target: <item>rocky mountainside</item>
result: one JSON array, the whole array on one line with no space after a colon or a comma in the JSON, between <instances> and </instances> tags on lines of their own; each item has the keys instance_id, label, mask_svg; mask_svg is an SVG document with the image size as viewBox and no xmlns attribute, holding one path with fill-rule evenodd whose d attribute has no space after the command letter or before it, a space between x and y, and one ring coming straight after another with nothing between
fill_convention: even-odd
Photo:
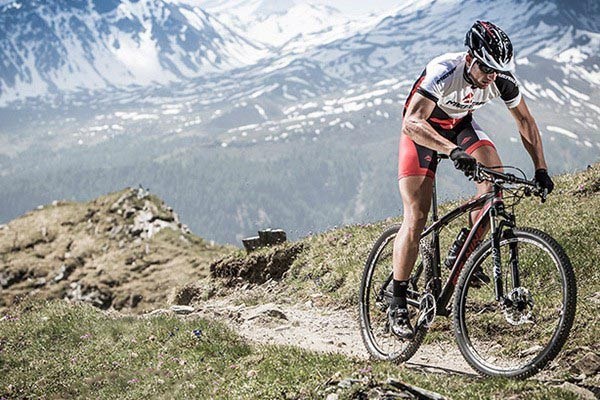
<instances>
[{"instance_id":1,"label":"rocky mountainside","mask_svg":"<svg viewBox=\"0 0 600 400\"><path fill-rule=\"evenodd\" d=\"M178 287L209 274L208 266L212 259L227 253L227 248L206 242L190 233L186 226L181 223L176 213L155 196L140 188L125 190L107 195L86 203L57 201L33 211L0 227L0 309L9 306L24 295L37 295L46 298L61 298L87 302L104 309L110 308L139 312L164 305L169 295Z\"/></svg>"}]
</instances>

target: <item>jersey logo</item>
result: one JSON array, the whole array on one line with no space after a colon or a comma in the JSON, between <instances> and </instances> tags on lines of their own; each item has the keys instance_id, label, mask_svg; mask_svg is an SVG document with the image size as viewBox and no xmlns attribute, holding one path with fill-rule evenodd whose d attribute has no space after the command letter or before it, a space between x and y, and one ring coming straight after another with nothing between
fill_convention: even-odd
<instances>
[{"instance_id":1,"label":"jersey logo","mask_svg":"<svg viewBox=\"0 0 600 400\"><path fill-rule=\"evenodd\" d=\"M473 93L468 93L461 101L464 103L472 103L473 99Z\"/></svg>"},{"instance_id":2,"label":"jersey logo","mask_svg":"<svg viewBox=\"0 0 600 400\"><path fill-rule=\"evenodd\" d=\"M454 67L445 73L434 82L437 84L439 84L447 78L456 70L456 66Z\"/></svg>"}]
</instances>

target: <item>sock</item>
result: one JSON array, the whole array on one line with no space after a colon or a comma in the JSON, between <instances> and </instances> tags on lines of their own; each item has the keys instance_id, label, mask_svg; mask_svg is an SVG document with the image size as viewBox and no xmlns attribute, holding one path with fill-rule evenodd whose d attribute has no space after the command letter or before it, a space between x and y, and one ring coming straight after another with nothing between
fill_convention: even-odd
<instances>
[{"instance_id":1,"label":"sock","mask_svg":"<svg viewBox=\"0 0 600 400\"><path fill-rule=\"evenodd\" d=\"M393 279L392 287L393 291L392 306L400 308L407 308L407 301L406 299L409 282L408 280L399 280Z\"/></svg>"}]
</instances>

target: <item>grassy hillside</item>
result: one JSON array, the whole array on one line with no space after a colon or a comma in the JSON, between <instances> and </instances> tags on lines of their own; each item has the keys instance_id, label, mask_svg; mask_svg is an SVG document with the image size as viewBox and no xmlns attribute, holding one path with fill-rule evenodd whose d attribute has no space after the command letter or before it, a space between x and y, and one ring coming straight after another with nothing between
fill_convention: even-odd
<instances>
[{"instance_id":1,"label":"grassy hillside","mask_svg":"<svg viewBox=\"0 0 600 400\"><path fill-rule=\"evenodd\" d=\"M126 189L86 203L56 201L52 204L33 211L0 227L0 309L9 306L20 297L33 294L47 299L64 298L86 301L101 308L127 309L138 313L164 305L173 288L207 275L209 262L229 252L230 248L209 243L190 233L174 212L159 199L142 189Z\"/></svg>"}]
</instances>

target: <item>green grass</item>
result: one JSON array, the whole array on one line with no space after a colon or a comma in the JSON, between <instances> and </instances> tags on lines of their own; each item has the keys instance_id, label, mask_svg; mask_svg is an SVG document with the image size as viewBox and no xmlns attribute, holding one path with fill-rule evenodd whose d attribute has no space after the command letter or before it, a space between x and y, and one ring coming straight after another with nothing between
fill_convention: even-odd
<instances>
[{"instance_id":1,"label":"green grass","mask_svg":"<svg viewBox=\"0 0 600 400\"><path fill-rule=\"evenodd\" d=\"M221 324L197 318L177 318L172 316L126 317L108 314L86 305L75 305L60 301L44 302L30 301L12 310L12 315L0 322L0 398L90 398L113 399L166 398L265 399L306 399L325 398L326 394L337 389L336 382L342 378L358 379L364 382L340 390L340 398L353 398L390 377L458 399L489 398L504 398L516 393L534 399L574 398L570 394L535 381L517 382L500 379L484 379L466 376L428 374L387 363L363 361L332 354L319 354L292 347L250 345ZM201 330L200 339L193 334L193 330Z\"/></svg>"}]
</instances>

